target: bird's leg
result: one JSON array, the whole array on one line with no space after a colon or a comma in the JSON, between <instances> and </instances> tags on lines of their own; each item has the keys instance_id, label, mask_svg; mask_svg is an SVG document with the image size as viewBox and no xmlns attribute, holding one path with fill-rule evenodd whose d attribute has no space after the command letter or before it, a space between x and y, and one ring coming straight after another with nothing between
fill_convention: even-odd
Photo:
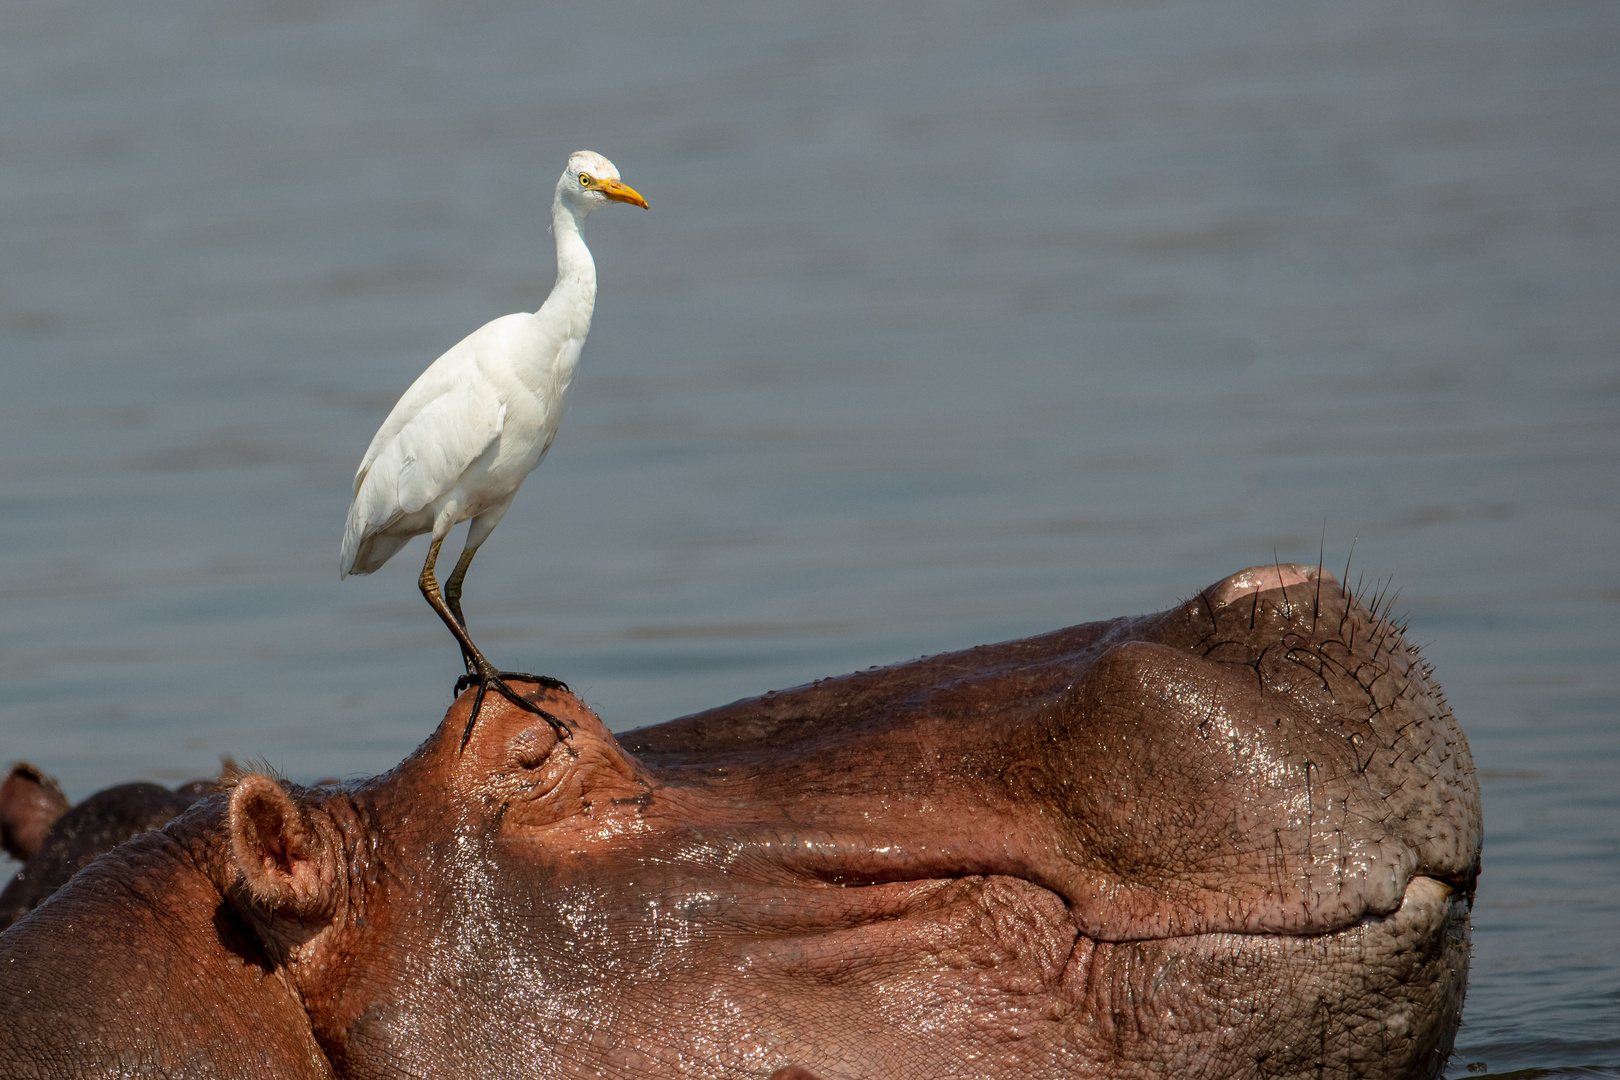
<instances>
[{"instance_id":1,"label":"bird's leg","mask_svg":"<svg viewBox=\"0 0 1620 1080\"><path fill-rule=\"evenodd\" d=\"M469 541L450 576L444 583L443 594L447 606L465 633L466 623L460 603L463 582L477 548ZM535 682L550 689L571 692L567 684L553 677L513 671L498 671L498 675L504 679L519 679ZM479 671L473 655L463 649L463 658L468 673L456 682L456 694L479 681Z\"/></svg>"},{"instance_id":2,"label":"bird's leg","mask_svg":"<svg viewBox=\"0 0 1620 1080\"><path fill-rule=\"evenodd\" d=\"M453 571L444 584L443 595L446 603L456 621L465 632L466 622L460 603L462 588L466 573L476 551L475 547L468 545L463 551ZM463 648L463 656L468 678L476 676L477 668L471 655Z\"/></svg>"},{"instance_id":3,"label":"bird's leg","mask_svg":"<svg viewBox=\"0 0 1620 1080\"><path fill-rule=\"evenodd\" d=\"M555 716L520 695L505 682L500 672L484 657L446 603L434 574L434 569L443 538L437 536L432 540L419 580L419 586L424 597L457 639L464 655L470 657L476 669L475 679L479 687L461 744L463 750L472 734L485 694L492 689L520 708L544 719L560 738L566 740L570 735L568 727ZM464 685L458 679L458 689Z\"/></svg>"}]
</instances>

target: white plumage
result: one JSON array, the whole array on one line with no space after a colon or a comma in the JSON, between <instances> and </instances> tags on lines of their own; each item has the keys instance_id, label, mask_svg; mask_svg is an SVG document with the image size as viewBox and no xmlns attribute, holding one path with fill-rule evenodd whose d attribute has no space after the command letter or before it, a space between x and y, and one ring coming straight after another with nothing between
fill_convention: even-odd
<instances>
[{"instance_id":1,"label":"white plumage","mask_svg":"<svg viewBox=\"0 0 1620 1080\"><path fill-rule=\"evenodd\" d=\"M379 568L414 536L430 532L432 539L420 580L421 590L461 644L469 676L476 676L482 691L493 687L514 702L539 712L512 693L468 637L459 604L462 581L472 557L502 517L526 476L540 463L555 437L593 314L596 286L595 265L580 232L588 213L613 200L646 207L646 200L620 180L617 168L603 156L583 150L572 155L557 185L551 213L559 268L554 288L538 312L507 315L482 326L438 358L401 397L375 435L357 470L342 546L339 576L369 573ZM471 520L463 553L441 594L433 573L440 545L453 525Z\"/></svg>"}]
</instances>

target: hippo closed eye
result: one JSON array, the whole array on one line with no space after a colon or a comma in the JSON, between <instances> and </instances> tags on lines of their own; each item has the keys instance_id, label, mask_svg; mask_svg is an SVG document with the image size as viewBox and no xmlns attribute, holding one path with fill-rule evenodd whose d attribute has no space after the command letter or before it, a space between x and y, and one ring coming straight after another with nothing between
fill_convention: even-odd
<instances>
[{"instance_id":1,"label":"hippo closed eye","mask_svg":"<svg viewBox=\"0 0 1620 1080\"><path fill-rule=\"evenodd\" d=\"M461 750L469 697L457 701L434 736L389 774L343 787L308 789L254 776L98 862L0 939L0 1074L113 1076L141 1064L196 1076L813 1078L1183 1076L1436 1076L1444 1064L1460 1013L1481 828L1468 746L1428 672L1397 631L1314 570L1285 566L1244 571L1162 614L1100 623L814 683L614 738L577 698L536 688L536 700L575 730L565 742L531 714L495 701Z\"/></svg>"}]
</instances>

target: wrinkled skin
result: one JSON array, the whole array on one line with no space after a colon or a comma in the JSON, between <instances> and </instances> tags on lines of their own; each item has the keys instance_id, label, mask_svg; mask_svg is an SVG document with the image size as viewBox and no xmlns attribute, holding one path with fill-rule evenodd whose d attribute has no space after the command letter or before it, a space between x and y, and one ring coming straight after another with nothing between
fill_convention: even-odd
<instances>
[{"instance_id":1,"label":"wrinkled skin","mask_svg":"<svg viewBox=\"0 0 1620 1080\"><path fill-rule=\"evenodd\" d=\"M1164 614L1106 622L820 682L613 738L577 699L537 689L537 700L576 729L560 744L543 719L488 701L465 752L457 752L470 703L464 695L432 738L391 773L358 784L305 789L254 775L97 861L0 939L0 1076L117 1076L144 1064L187 1076L790 1078L1436 1076L1460 1018L1480 836L1478 790L1465 740L1426 670L1396 629L1349 600L1331 578L1287 565L1241 572Z\"/></svg>"}]
</instances>

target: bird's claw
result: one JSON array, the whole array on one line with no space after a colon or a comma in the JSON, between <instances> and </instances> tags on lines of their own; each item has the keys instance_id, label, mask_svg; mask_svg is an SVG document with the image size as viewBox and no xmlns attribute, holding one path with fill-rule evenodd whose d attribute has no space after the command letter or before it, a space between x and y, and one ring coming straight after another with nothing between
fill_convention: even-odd
<instances>
[{"instance_id":1,"label":"bird's claw","mask_svg":"<svg viewBox=\"0 0 1620 1080\"><path fill-rule=\"evenodd\" d=\"M550 676L538 675L522 672L511 672L504 671L497 673L501 678L535 682L545 688L571 694L571 688L563 681Z\"/></svg>"},{"instance_id":2,"label":"bird's claw","mask_svg":"<svg viewBox=\"0 0 1620 1080\"><path fill-rule=\"evenodd\" d=\"M456 691L457 696L469 686L476 684L478 688L461 741L460 750L464 751L470 739L485 697L491 688L516 706L545 720L560 740L565 741L571 737L571 731L567 724L554 715L518 693L507 684L503 676L517 677L539 682L547 688L567 690L566 684L551 678L489 670L478 675L464 676L457 680Z\"/></svg>"}]
</instances>

